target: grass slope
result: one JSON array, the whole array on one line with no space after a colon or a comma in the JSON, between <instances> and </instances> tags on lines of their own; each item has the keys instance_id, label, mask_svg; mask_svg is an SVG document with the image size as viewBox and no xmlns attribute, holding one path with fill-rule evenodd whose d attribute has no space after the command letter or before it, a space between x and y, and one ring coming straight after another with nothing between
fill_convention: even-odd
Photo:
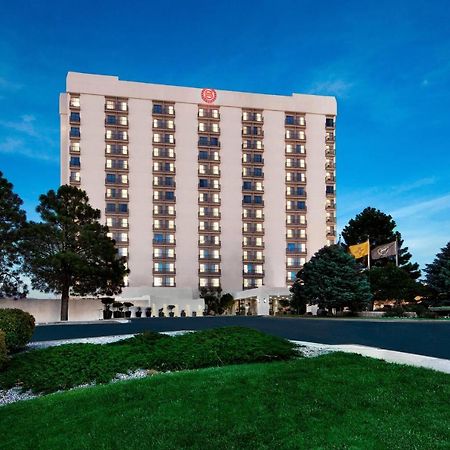
<instances>
[{"instance_id":1,"label":"grass slope","mask_svg":"<svg viewBox=\"0 0 450 450\"><path fill-rule=\"evenodd\" d=\"M0 387L9 388L19 384L25 389L47 393L91 382L105 383L111 380L118 373L123 373L140 368L162 371L199 368L231 364L289 359L296 355L293 344L284 339L268 335L252 329L237 327L223 327L171 337L157 333L148 332L129 339L107 345L85 344L72 344L32 351L14 355L6 371L0 373Z\"/></svg>"},{"instance_id":2,"label":"grass slope","mask_svg":"<svg viewBox=\"0 0 450 450\"><path fill-rule=\"evenodd\" d=\"M316 358L226 367L157 375L151 378L83 389L49 396L0 408L0 447L7 449L185 449L384 449L449 449L450 443L449 420L450 376L424 369L395 365L355 355L337 353Z\"/></svg>"}]
</instances>

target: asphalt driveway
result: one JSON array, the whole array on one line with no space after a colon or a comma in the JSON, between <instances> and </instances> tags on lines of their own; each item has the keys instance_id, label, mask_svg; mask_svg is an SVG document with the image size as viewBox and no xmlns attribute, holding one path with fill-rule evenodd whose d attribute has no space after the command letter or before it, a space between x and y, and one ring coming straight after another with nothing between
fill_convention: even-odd
<instances>
[{"instance_id":1,"label":"asphalt driveway","mask_svg":"<svg viewBox=\"0 0 450 450\"><path fill-rule=\"evenodd\" d=\"M81 324L42 325L36 327L32 340L37 341L129 334L150 330L155 331L196 330L225 326L243 326L253 328L274 335L290 339L328 344L356 344L441 358L450 359L450 321L404 321L360 320L312 318L302 318L226 316L222 317L150 318L133 319L128 323L104 322Z\"/></svg>"}]
</instances>

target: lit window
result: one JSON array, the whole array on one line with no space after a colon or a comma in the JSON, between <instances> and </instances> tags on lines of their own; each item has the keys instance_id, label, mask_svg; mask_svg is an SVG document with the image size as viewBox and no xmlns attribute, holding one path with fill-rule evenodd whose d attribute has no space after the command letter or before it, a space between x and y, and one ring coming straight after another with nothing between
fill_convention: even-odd
<instances>
[{"instance_id":1,"label":"lit window","mask_svg":"<svg viewBox=\"0 0 450 450\"><path fill-rule=\"evenodd\" d=\"M79 108L80 106L80 98L78 97L71 97L70 100L70 106L72 107Z\"/></svg>"}]
</instances>

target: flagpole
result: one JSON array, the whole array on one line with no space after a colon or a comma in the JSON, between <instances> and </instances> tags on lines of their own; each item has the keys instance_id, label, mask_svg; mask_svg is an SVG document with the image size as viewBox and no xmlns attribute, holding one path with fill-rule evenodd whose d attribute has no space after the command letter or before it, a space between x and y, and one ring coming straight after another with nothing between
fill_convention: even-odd
<instances>
[{"instance_id":1,"label":"flagpole","mask_svg":"<svg viewBox=\"0 0 450 450\"><path fill-rule=\"evenodd\" d=\"M367 239L368 251L368 270L370 270L370 239L369 235Z\"/></svg>"}]
</instances>

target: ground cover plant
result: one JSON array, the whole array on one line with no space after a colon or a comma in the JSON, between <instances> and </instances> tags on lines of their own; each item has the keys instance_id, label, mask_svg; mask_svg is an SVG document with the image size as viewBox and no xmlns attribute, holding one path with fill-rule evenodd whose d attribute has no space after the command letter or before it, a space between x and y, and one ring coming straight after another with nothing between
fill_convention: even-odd
<instances>
[{"instance_id":1,"label":"ground cover plant","mask_svg":"<svg viewBox=\"0 0 450 450\"><path fill-rule=\"evenodd\" d=\"M22 353L13 356L5 371L0 373L0 387L4 389L19 385L25 390L47 393L87 383L107 383L117 374L139 369L153 369L159 371L169 371L252 362L257 362L289 359L297 354L293 344L284 339L268 335L252 329L236 327L225 327L170 337L156 333L149 332L116 343L103 345L89 344L70 344Z\"/></svg>"},{"instance_id":2,"label":"ground cover plant","mask_svg":"<svg viewBox=\"0 0 450 450\"><path fill-rule=\"evenodd\" d=\"M315 358L299 358L280 362L240 365L156 375L152 377L60 393L0 408L0 447L11 449L31 448L48 449L124 448L129 449L283 449L448 449L450 444L449 420L450 376L429 370L392 364L351 354L334 353Z\"/></svg>"}]
</instances>

